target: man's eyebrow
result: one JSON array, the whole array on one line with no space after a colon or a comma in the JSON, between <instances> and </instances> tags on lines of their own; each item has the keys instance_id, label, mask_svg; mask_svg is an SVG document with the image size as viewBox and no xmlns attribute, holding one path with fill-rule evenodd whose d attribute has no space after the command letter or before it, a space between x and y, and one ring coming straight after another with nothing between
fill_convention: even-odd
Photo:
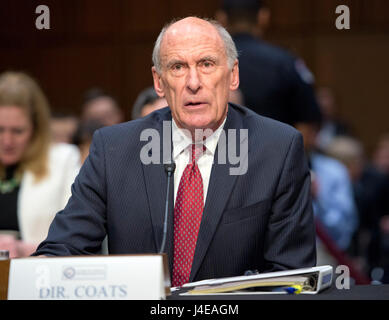
<instances>
[{"instance_id":1,"label":"man's eyebrow","mask_svg":"<svg viewBox=\"0 0 389 320\"><path fill-rule=\"evenodd\" d=\"M185 64L185 62L181 60L177 59L173 59L169 61L168 62L166 66L168 68L169 68L176 64Z\"/></svg>"},{"instance_id":2,"label":"man's eyebrow","mask_svg":"<svg viewBox=\"0 0 389 320\"><path fill-rule=\"evenodd\" d=\"M167 70L168 69L172 67L173 65L178 64L186 64L186 62L182 60L178 59L173 59L169 61L168 62L166 65ZM215 63L218 61L217 57L210 55L206 55L208 56L201 57L198 61L198 62L211 61Z\"/></svg>"},{"instance_id":3,"label":"man's eyebrow","mask_svg":"<svg viewBox=\"0 0 389 320\"><path fill-rule=\"evenodd\" d=\"M208 55L210 56L205 56L200 59L199 58L199 62L209 61L216 62L219 60L214 56Z\"/></svg>"}]
</instances>

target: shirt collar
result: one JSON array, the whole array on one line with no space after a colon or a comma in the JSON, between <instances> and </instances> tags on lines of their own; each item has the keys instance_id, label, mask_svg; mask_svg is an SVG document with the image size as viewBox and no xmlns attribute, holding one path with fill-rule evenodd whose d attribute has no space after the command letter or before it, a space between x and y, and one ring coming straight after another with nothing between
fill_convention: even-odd
<instances>
[{"instance_id":1,"label":"shirt collar","mask_svg":"<svg viewBox=\"0 0 389 320\"><path fill-rule=\"evenodd\" d=\"M173 153L173 159L174 159L185 150L188 146L192 144L192 138L186 134L185 135L185 131L179 128L172 117L172 131ZM206 148L206 152L210 152L213 156L214 155L220 135L222 131L226 121L227 117L226 116L223 122L213 134L205 139L204 144Z\"/></svg>"}]
</instances>

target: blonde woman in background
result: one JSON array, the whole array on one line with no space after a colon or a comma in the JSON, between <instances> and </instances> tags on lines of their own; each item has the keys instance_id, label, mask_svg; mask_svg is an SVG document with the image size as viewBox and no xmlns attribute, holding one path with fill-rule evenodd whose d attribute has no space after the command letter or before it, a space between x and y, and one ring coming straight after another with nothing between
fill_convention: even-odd
<instances>
[{"instance_id":1,"label":"blonde woman in background","mask_svg":"<svg viewBox=\"0 0 389 320\"><path fill-rule=\"evenodd\" d=\"M68 144L51 144L50 127L50 114L48 102L44 94L36 82L28 75L18 72L7 72L0 75L0 250L10 250L10 258L27 256L34 252L38 244L45 239L51 222L55 214L65 206L71 192L71 186L80 168L80 156L76 147Z\"/></svg>"}]
</instances>

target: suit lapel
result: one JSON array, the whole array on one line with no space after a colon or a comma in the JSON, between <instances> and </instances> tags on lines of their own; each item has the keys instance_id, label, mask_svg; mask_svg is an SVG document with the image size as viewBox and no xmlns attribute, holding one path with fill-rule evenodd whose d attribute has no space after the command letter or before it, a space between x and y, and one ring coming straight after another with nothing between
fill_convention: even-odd
<instances>
[{"instance_id":1,"label":"suit lapel","mask_svg":"<svg viewBox=\"0 0 389 320\"><path fill-rule=\"evenodd\" d=\"M167 182L167 175L164 168L164 161L168 152L163 153L163 134L166 134L163 129L163 121L171 121L171 116L170 111L162 113L161 118L157 119L154 128L158 131L160 139L160 150L151 150L148 155L150 156L152 151L160 153L159 155L160 163L156 164L142 164L146 189L150 211L150 214L154 237L156 252L159 252L162 242L165 209ZM168 222L167 237L165 251L168 255L170 271L172 267L173 249L173 216L174 188L174 180L172 176L170 183L169 197ZM171 145L171 138L169 142ZM169 139L170 135L166 138Z\"/></svg>"},{"instance_id":2,"label":"suit lapel","mask_svg":"<svg viewBox=\"0 0 389 320\"><path fill-rule=\"evenodd\" d=\"M227 152L228 148L228 140L225 148L219 142L216 149L214 162L211 173L206 200L196 246L194 258L190 277L189 281L193 281L200 267L215 233L223 212L233 188L237 177L236 175L230 175L230 170L231 166L228 160L228 156L226 156L226 164L220 164L217 157L219 153ZM241 121L236 111L230 106L226 122L224 128L224 134L227 136L228 129L236 129L238 132L242 125ZM239 141L239 136L237 135L237 141Z\"/></svg>"}]
</instances>

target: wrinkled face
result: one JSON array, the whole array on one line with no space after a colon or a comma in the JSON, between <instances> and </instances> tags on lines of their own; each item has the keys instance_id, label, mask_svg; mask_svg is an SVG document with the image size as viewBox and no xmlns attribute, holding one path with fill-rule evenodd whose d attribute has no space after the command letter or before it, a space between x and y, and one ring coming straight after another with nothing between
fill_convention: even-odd
<instances>
[{"instance_id":1,"label":"wrinkled face","mask_svg":"<svg viewBox=\"0 0 389 320\"><path fill-rule=\"evenodd\" d=\"M196 18L186 18L170 26L166 32L162 41L160 54L162 69L159 75L155 68L152 69L155 89L158 94L165 97L171 109L173 118L179 127L193 131L199 128L216 130L222 123L227 115L229 91L237 88L239 84L238 62L236 60L232 69L228 65L224 44L217 31L210 23Z\"/></svg>"},{"instance_id":2,"label":"wrinkled face","mask_svg":"<svg viewBox=\"0 0 389 320\"><path fill-rule=\"evenodd\" d=\"M13 106L0 106L0 162L5 166L13 165L20 161L31 139L33 131L33 126L29 117L21 107Z\"/></svg>"}]
</instances>

